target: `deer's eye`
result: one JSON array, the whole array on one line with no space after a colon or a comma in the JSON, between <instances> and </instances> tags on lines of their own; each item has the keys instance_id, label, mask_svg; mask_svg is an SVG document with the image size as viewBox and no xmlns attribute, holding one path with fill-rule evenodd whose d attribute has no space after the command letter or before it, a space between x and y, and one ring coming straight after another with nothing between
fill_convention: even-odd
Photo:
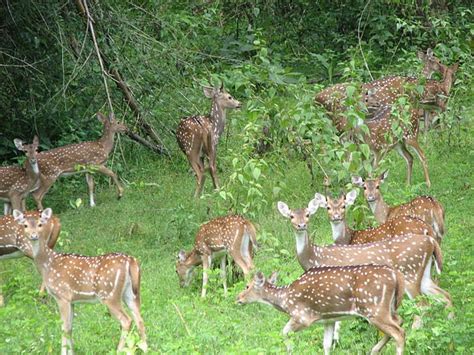
<instances>
[{"instance_id":1,"label":"deer's eye","mask_svg":"<svg viewBox=\"0 0 474 355\"><path fill-rule=\"evenodd\" d=\"M377 191L378 190L380 186L376 186Z\"/></svg>"},{"instance_id":2,"label":"deer's eye","mask_svg":"<svg viewBox=\"0 0 474 355\"><path fill-rule=\"evenodd\" d=\"M29 227L28 226L26 223L24 226L25 229Z\"/></svg>"},{"instance_id":3,"label":"deer's eye","mask_svg":"<svg viewBox=\"0 0 474 355\"><path fill-rule=\"evenodd\" d=\"M328 206L327 209L328 211L332 209Z\"/></svg>"},{"instance_id":4,"label":"deer's eye","mask_svg":"<svg viewBox=\"0 0 474 355\"><path fill-rule=\"evenodd\" d=\"M39 225L38 223L38 227L41 227L44 226L40 223Z\"/></svg>"},{"instance_id":5,"label":"deer's eye","mask_svg":"<svg viewBox=\"0 0 474 355\"><path fill-rule=\"evenodd\" d=\"M294 215L290 215L290 219L294 219Z\"/></svg>"},{"instance_id":6,"label":"deer's eye","mask_svg":"<svg viewBox=\"0 0 474 355\"><path fill-rule=\"evenodd\" d=\"M306 215L306 218L309 218L310 216L310 214L308 212Z\"/></svg>"},{"instance_id":7,"label":"deer's eye","mask_svg":"<svg viewBox=\"0 0 474 355\"><path fill-rule=\"evenodd\" d=\"M362 187L364 188L362 189L367 190L367 187L365 186Z\"/></svg>"}]
</instances>

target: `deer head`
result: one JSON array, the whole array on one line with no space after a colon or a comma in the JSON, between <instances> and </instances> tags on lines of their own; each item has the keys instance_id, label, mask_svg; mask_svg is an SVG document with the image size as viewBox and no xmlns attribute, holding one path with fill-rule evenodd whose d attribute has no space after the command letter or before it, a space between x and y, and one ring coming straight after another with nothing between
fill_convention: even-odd
<instances>
[{"instance_id":1,"label":"deer head","mask_svg":"<svg viewBox=\"0 0 474 355\"><path fill-rule=\"evenodd\" d=\"M238 295L237 300L237 304L247 304L255 302L260 302L264 303L263 298L265 294L264 290L265 288L265 284L268 283L263 273L259 271L255 275L253 280L247 285L245 290Z\"/></svg>"},{"instance_id":2,"label":"deer head","mask_svg":"<svg viewBox=\"0 0 474 355\"><path fill-rule=\"evenodd\" d=\"M117 121L113 113L109 114L108 118L104 115L98 111L97 116L98 120L103 123L105 132L106 131L116 133L124 133L128 131L128 128L124 123Z\"/></svg>"},{"instance_id":3,"label":"deer head","mask_svg":"<svg viewBox=\"0 0 474 355\"><path fill-rule=\"evenodd\" d=\"M381 185L385 180L388 176L388 170L386 170L378 177L374 179L369 179L363 180L361 176L356 176L352 177L352 183L356 186L360 187L364 189L364 194L365 198L369 203L379 201L381 196L380 189Z\"/></svg>"},{"instance_id":4,"label":"deer head","mask_svg":"<svg viewBox=\"0 0 474 355\"><path fill-rule=\"evenodd\" d=\"M354 203L357 196L357 190L352 190L346 194L342 194L337 198L332 198L328 197L316 192L314 201L319 207L326 208L330 219L331 223L339 223L344 221L345 217L345 209Z\"/></svg>"},{"instance_id":5,"label":"deer head","mask_svg":"<svg viewBox=\"0 0 474 355\"><path fill-rule=\"evenodd\" d=\"M178 254L176 264L176 275L177 273L179 279L180 287L188 287L192 279L192 274L194 268L192 264L191 266L186 263L187 260L189 255L183 250L181 250Z\"/></svg>"},{"instance_id":6,"label":"deer head","mask_svg":"<svg viewBox=\"0 0 474 355\"><path fill-rule=\"evenodd\" d=\"M40 236L46 234L44 230L45 227L52 215L52 208L48 208L41 212L40 218L33 216L25 216L21 211L15 210L13 212L13 216L15 221L24 228L24 236L30 241L32 248L33 256L37 255L39 251L41 243L46 243L46 240L41 240Z\"/></svg>"},{"instance_id":7,"label":"deer head","mask_svg":"<svg viewBox=\"0 0 474 355\"><path fill-rule=\"evenodd\" d=\"M226 92L222 84L220 88L203 87L204 95L208 98L212 99L215 104L219 107L223 109L236 109L241 107L241 103L237 100L233 98L230 94Z\"/></svg>"},{"instance_id":8,"label":"deer head","mask_svg":"<svg viewBox=\"0 0 474 355\"><path fill-rule=\"evenodd\" d=\"M434 56L432 48L428 48L426 52L426 54L422 51L418 51L417 53L417 57L424 63L424 67L422 73L426 78L430 78L434 72L439 72L443 73L446 68L446 66L442 64L438 58Z\"/></svg>"},{"instance_id":9,"label":"deer head","mask_svg":"<svg viewBox=\"0 0 474 355\"><path fill-rule=\"evenodd\" d=\"M291 220L292 225L296 231L306 231L308 223L310 216L314 214L317 210L319 206L310 201L307 208L298 209L290 210L287 204L279 200L277 207L282 216Z\"/></svg>"},{"instance_id":10,"label":"deer head","mask_svg":"<svg viewBox=\"0 0 474 355\"><path fill-rule=\"evenodd\" d=\"M24 152L27 159L35 174L39 174L39 169L37 161L37 151L39 144L39 140L37 136L35 136L32 144L27 144L23 143L23 141L19 139L14 139L14 143L17 149Z\"/></svg>"}]
</instances>

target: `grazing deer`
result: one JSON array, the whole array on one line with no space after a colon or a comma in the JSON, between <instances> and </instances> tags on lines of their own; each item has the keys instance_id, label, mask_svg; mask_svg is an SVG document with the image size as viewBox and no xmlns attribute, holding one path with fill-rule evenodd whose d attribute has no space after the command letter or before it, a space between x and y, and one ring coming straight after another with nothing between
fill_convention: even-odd
<instances>
[{"instance_id":1,"label":"grazing deer","mask_svg":"<svg viewBox=\"0 0 474 355\"><path fill-rule=\"evenodd\" d=\"M409 202L395 206L389 206L384 200L379 188L388 176L388 171L385 171L378 177L374 179L368 179L364 180L359 176L352 177L352 183L364 189L364 196L378 223L384 223L394 218L398 218L402 216L411 216L423 220L426 224L430 225L435 233L437 240L440 244L445 232L445 211L442 205L434 198L430 196L418 196Z\"/></svg>"},{"instance_id":2,"label":"grazing deer","mask_svg":"<svg viewBox=\"0 0 474 355\"><path fill-rule=\"evenodd\" d=\"M337 266L367 264L388 265L400 271L405 276L406 292L410 298L414 298L420 294L440 295L446 303L448 307L452 306L451 298L449 294L434 283L431 278L431 266L433 258L438 273L442 268L442 256L440 247L434 238L424 234L408 234L368 244L352 245L335 245L322 247L312 244L309 240L307 229L309 217L317 211L320 202L316 199L312 199L309 203L307 208L292 210L285 208L286 204L278 203L279 211L284 217L289 218L295 231L296 244L298 261L304 270L323 265L333 265Z\"/></svg>"},{"instance_id":3,"label":"grazing deer","mask_svg":"<svg viewBox=\"0 0 474 355\"><path fill-rule=\"evenodd\" d=\"M144 324L140 312L140 269L136 259L127 255L116 253L92 257L73 254L56 253L48 246L44 237L44 229L51 217L53 211L48 207L38 216L26 216L19 211L14 210L13 215L17 223L23 227L24 234L31 246L33 260L46 286L48 293L54 297L57 302L63 323L62 354L73 354L72 334L73 304L79 302L99 302L106 305L111 313L121 324L122 332L117 351L123 350L127 334L131 326L131 320L128 314L123 309L122 302L126 303L130 309L142 341L138 345L143 351L147 351L147 347Z\"/></svg>"},{"instance_id":4,"label":"grazing deer","mask_svg":"<svg viewBox=\"0 0 474 355\"><path fill-rule=\"evenodd\" d=\"M176 272L179 278L181 287L185 287L189 285L192 279L192 272L195 267L202 264L203 266L203 283L201 296L205 298L208 279L207 271L211 267L213 258L217 258L221 257L221 275L223 282L224 294L227 295L226 272L226 254L230 255L246 276L254 266L252 259L252 247L257 247L255 228L251 222L238 215L230 215L216 218L201 226L197 234L194 247L190 252L180 251L177 258L176 267Z\"/></svg>"},{"instance_id":5,"label":"grazing deer","mask_svg":"<svg viewBox=\"0 0 474 355\"><path fill-rule=\"evenodd\" d=\"M211 110L209 115L203 116L199 115L182 118L179 124L176 132L176 136L179 147L185 154L190 164L196 175L197 183L195 194L196 198L201 195L205 178L205 167L204 156L208 158L210 172L213 182L214 188L218 190L219 186L216 169L216 163L217 145L221 136L224 131L226 120L226 109L236 109L241 107L241 103L235 99L221 87L215 88L203 87L204 95L212 100Z\"/></svg>"},{"instance_id":6,"label":"grazing deer","mask_svg":"<svg viewBox=\"0 0 474 355\"><path fill-rule=\"evenodd\" d=\"M59 177L85 172L88 186L91 207L95 206L94 195L94 185L93 176L87 171L89 167L94 171L112 178L116 186L119 200L123 194L123 188L119 182L116 174L105 166L109 155L113 149L115 134L125 132L128 130L127 126L123 123L117 121L112 113L106 118L102 113L98 113L97 118L104 124L104 128L102 137L96 141L90 141L67 145L39 153L38 158L39 165L42 177L39 188L32 193L33 197L37 203L39 209L43 209L42 200L44 196Z\"/></svg>"},{"instance_id":7,"label":"grazing deer","mask_svg":"<svg viewBox=\"0 0 474 355\"><path fill-rule=\"evenodd\" d=\"M324 322L324 335L323 346L325 355L329 355L333 339L335 321L349 317L363 317L386 335L373 348L371 354L378 354L391 337L395 339L397 355L403 354L405 339L404 331L401 327L402 319L397 315L397 310L401 303L404 291L404 280L400 272L384 265L358 265L356 266L331 266L311 268L288 286L278 287L267 280L261 272L257 273L245 290L238 295L237 302L243 304L258 302L271 305L277 309L289 315L290 319L283 329L283 335L285 339L289 332L295 332L306 328L316 322Z\"/></svg>"},{"instance_id":8,"label":"grazing deer","mask_svg":"<svg viewBox=\"0 0 474 355\"><path fill-rule=\"evenodd\" d=\"M11 208L21 210L25 210L25 199L30 192L38 188L40 180L40 173L37 158L37 150L39 143L38 137L35 136L32 144L24 144L20 139L15 139L14 142L17 149L24 152L27 159L25 165L24 169L18 166L14 166L0 167L0 200L4 200L4 214L6 215L11 213Z\"/></svg>"},{"instance_id":9,"label":"grazing deer","mask_svg":"<svg viewBox=\"0 0 474 355\"><path fill-rule=\"evenodd\" d=\"M413 161L413 157L407 147L413 148L417 156L420 160L422 166L427 187L430 188L431 184L426 157L418 142L419 120L424 110L414 109L410 109L409 116L410 114L408 125L401 123L402 137L395 137L392 132L392 125L400 120L393 115L391 106L382 106L371 119L365 121L370 134L364 134L364 139L367 144L374 155L373 168L376 169L384 154L394 148L405 160L407 167L407 184L411 184Z\"/></svg>"},{"instance_id":10,"label":"grazing deer","mask_svg":"<svg viewBox=\"0 0 474 355\"><path fill-rule=\"evenodd\" d=\"M316 192L314 201L317 201L319 207L327 209L332 229L334 244L344 245L353 244L365 244L393 238L399 236L413 234L424 234L434 238L435 234L432 227L419 218L408 216L402 216L392 219L377 227L360 230L354 230L349 227L346 222L345 213L348 207L354 203L357 196L357 190L353 190L348 193L337 198L331 198Z\"/></svg>"}]
</instances>

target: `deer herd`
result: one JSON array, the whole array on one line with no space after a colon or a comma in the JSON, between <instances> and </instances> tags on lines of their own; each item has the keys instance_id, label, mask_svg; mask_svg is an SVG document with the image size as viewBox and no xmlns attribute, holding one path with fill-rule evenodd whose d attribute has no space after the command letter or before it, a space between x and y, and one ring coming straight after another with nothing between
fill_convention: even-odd
<instances>
[{"instance_id":1,"label":"deer herd","mask_svg":"<svg viewBox=\"0 0 474 355\"><path fill-rule=\"evenodd\" d=\"M226 268L228 255L248 278L254 274L247 286L237 297L237 304L257 302L269 304L291 317L283 330L284 337L318 322L324 323L323 353L328 354L339 337L339 321L351 317L362 317L385 334L370 352L378 354L390 339L394 338L397 355L404 352L405 334L398 311L405 293L410 299L422 295L434 295L443 301L448 308L452 306L451 296L432 279L432 266L440 274L442 270L442 254L440 245L446 235L444 207L432 196L420 196L402 205L390 206L383 199L380 187L388 176L387 170L377 177L352 176L352 186L363 189L363 194L379 226L362 230L351 229L346 220L346 212L355 202L359 190L354 189L337 197L316 193L305 208L291 209L283 201L277 202L277 209L283 217L289 219L295 235L297 259L304 272L298 279L286 286L277 286L276 272L267 279L262 272L254 272L253 256L258 246L256 229L253 223L239 215L229 215L216 218L202 225L197 233L193 249L188 252L182 250L177 254L176 273L182 287L190 285L196 267L202 265L203 272L201 296L205 298L212 260L220 260L224 294L228 294ZM42 278L42 286L57 302L62 322L62 354L73 354L72 329L75 302L99 302L106 305L111 315L120 322L122 332L117 351L123 351L133 319L140 337L138 347L146 352L148 348L143 320L140 311L140 268L137 260L132 256L116 253L90 257L53 251L62 225L50 208L43 209L43 198L59 177L84 172L89 190L90 206L95 206L93 174L98 172L111 178L116 185L118 198L122 197L123 188L115 173L104 165L113 148L116 133L126 132L128 128L111 114L107 117L98 112L98 118L104 126L102 137L96 141L82 142L39 152L39 139L35 136L30 145L16 138L13 144L27 156L23 166L0 167L0 198L4 203L4 216L0 220L0 259L26 256L32 260ZM431 185L426 158L417 141L420 121L423 117L425 130L430 127L435 111L444 110L458 65L445 66L429 51L417 55L425 63L421 78L393 76L354 86L361 92L360 103L367 108L366 124L369 131L362 136L373 153L373 167L377 167L383 155L394 147L407 162L407 182L411 182L413 158L406 147L412 147L422 162L427 186ZM218 141L225 129L226 110L240 108L241 104L221 87L204 89L204 95L212 100L210 115L194 115L180 120L176 133L178 145L185 154L196 176L195 196L200 196L204 187L206 159L215 189L219 188L216 162ZM337 84L315 95L315 103L324 107L340 132L359 129L349 127L345 115L348 84ZM309 221L319 208L327 210L334 245L320 246L311 241L308 233ZM397 100L405 95L412 104L409 124L405 125L401 136L389 138ZM26 197L31 193L38 211L26 211ZM422 85L424 89L419 95L408 87ZM441 72L442 79L438 81L430 78L434 72ZM413 327L421 327L421 319L414 319ZM125 303L132 317L123 309Z\"/></svg>"}]
</instances>

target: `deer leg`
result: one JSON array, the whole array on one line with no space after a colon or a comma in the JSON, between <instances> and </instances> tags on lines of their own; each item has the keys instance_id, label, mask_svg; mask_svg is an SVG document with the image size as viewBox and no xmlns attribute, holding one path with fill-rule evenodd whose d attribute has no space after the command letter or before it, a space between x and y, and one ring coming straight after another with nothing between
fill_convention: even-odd
<instances>
[{"instance_id":1,"label":"deer leg","mask_svg":"<svg viewBox=\"0 0 474 355\"><path fill-rule=\"evenodd\" d=\"M61 317L63 323L62 328L63 333L62 338L62 342L61 355L73 355L72 329L72 324L74 315L73 311L73 307L71 303L67 301L63 300L57 299L57 301Z\"/></svg>"},{"instance_id":2,"label":"deer leg","mask_svg":"<svg viewBox=\"0 0 474 355\"><path fill-rule=\"evenodd\" d=\"M411 184L412 172L413 161L413 157L407 149L404 143L397 143L395 146L396 151L405 159L407 166L407 184L409 185Z\"/></svg>"},{"instance_id":3,"label":"deer leg","mask_svg":"<svg viewBox=\"0 0 474 355\"><path fill-rule=\"evenodd\" d=\"M335 323L334 330L333 343L333 347L335 347L339 342L340 337L339 336L340 326L340 322L338 321L336 322Z\"/></svg>"},{"instance_id":4,"label":"deer leg","mask_svg":"<svg viewBox=\"0 0 474 355\"><path fill-rule=\"evenodd\" d=\"M226 259L226 255L224 255L221 259L221 276L223 283L224 292L224 296L227 296L227 284L226 265L227 261Z\"/></svg>"},{"instance_id":5,"label":"deer leg","mask_svg":"<svg viewBox=\"0 0 474 355\"><path fill-rule=\"evenodd\" d=\"M423 114L424 118L424 133L426 134L428 131L431 125L431 112L427 111L429 110L424 110Z\"/></svg>"},{"instance_id":6,"label":"deer leg","mask_svg":"<svg viewBox=\"0 0 474 355\"><path fill-rule=\"evenodd\" d=\"M201 297L203 298L206 296L206 292L208 280L208 271L212 264L212 256L210 255L204 255L202 256L203 268L203 280Z\"/></svg>"},{"instance_id":7,"label":"deer leg","mask_svg":"<svg viewBox=\"0 0 474 355\"><path fill-rule=\"evenodd\" d=\"M15 209L20 211L24 211L23 205L21 197L17 194L16 193L11 195L10 196L10 205L12 209Z\"/></svg>"},{"instance_id":8,"label":"deer leg","mask_svg":"<svg viewBox=\"0 0 474 355\"><path fill-rule=\"evenodd\" d=\"M49 186L45 186L41 185L39 189L35 190L32 194L33 198L35 201L38 210L43 210L42 200L44 197L44 196L52 185L51 183Z\"/></svg>"},{"instance_id":9,"label":"deer leg","mask_svg":"<svg viewBox=\"0 0 474 355\"><path fill-rule=\"evenodd\" d=\"M10 214L11 212L11 206L9 202L5 202L4 205L4 214L5 216Z\"/></svg>"},{"instance_id":10,"label":"deer leg","mask_svg":"<svg viewBox=\"0 0 474 355\"><path fill-rule=\"evenodd\" d=\"M389 319L383 319L385 320L370 318L369 321L371 323L375 326L385 334L383 338L373 347L371 351L371 355L378 354L383 347L384 347L391 337L395 340L396 344L396 355L402 355L404 350L405 338L404 330L399 326L397 321L396 321L390 317Z\"/></svg>"},{"instance_id":11,"label":"deer leg","mask_svg":"<svg viewBox=\"0 0 474 355\"><path fill-rule=\"evenodd\" d=\"M428 169L428 165L423 151L419 145L417 141L418 140L411 138L413 139L407 139L406 142L408 145L412 147L420 160L423 168L425 179L428 188L432 187L431 186L431 184Z\"/></svg>"},{"instance_id":12,"label":"deer leg","mask_svg":"<svg viewBox=\"0 0 474 355\"><path fill-rule=\"evenodd\" d=\"M292 352L291 344L288 341L288 334L291 332L296 332L307 327L303 324L298 322L294 319L292 317L287 323L283 329L282 333L284 338L284 340L287 350L288 354Z\"/></svg>"},{"instance_id":13,"label":"deer leg","mask_svg":"<svg viewBox=\"0 0 474 355\"><path fill-rule=\"evenodd\" d=\"M123 196L123 192L124 190L119 181L118 180L117 176L114 172L103 165L98 165L97 167L97 171L111 178L116 186L117 190L117 198L119 199Z\"/></svg>"},{"instance_id":14,"label":"deer leg","mask_svg":"<svg viewBox=\"0 0 474 355\"><path fill-rule=\"evenodd\" d=\"M250 272L249 266L247 264L247 263L242 257L239 249L236 249L236 251L230 250L229 253L233 259L236 264L241 268L245 276L246 275Z\"/></svg>"},{"instance_id":15,"label":"deer leg","mask_svg":"<svg viewBox=\"0 0 474 355\"><path fill-rule=\"evenodd\" d=\"M128 284L126 289L123 295L123 299L131 311L133 319L137 327L141 340L138 346L143 352L147 352L148 348L145 331L144 322L140 312L140 296L134 294L132 288L131 284Z\"/></svg>"},{"instance_id":16,"label":"deer leg","mask_svg":"<svg viewBox=\"0 0 474 355\"><path fill-rule=\"evenodd\" d=\"M125 345L126 338L130 329L132 320L130 318L124 311L121 303L121 299L111 299L107 300L103 300L103 302L108 308L111 315L119 321L121 325L122 330L120 340L118 345L117 352L122 351Z\"/></svg>"},{"instance_id":17,"label":"deer leg","mask_svg":"<svg viewBox=\"0 0 474 355\"><path fill-rule=\"evenodd\" d=\"M90 207L94 207L96 205L94 199L94 182L93 177L90 173L86 173L85 175L87 184L88 186L89 197L90 203Z\"/></svg>"},{"instance_id":18,"label":"deer leg","mask_svg":"<svg viewBox=\"0 0 474 355\"><path fill-rule=\"evenodd\" d=\"M252 252L250 244L251 244L250 239L250 235L244 231L243 234L242 241L240 247L240 254L245 262L246 262L248 269L253 269L254 267L251 254Z\"/></svg>"},{"instance_id":19,"label":"deer leg","mask_svg":"<svg viewBox=\"0 0 474 355\"><path fill-rule=\"evenodd\" d=\"M332 322L324 324L324 335L323 346L325 355L329 355L330 353L331 347L333 343L334 332L335 324L334 322Z\"/></svg>"},{"instance_id":20,"label":"deer leg","mask_svg":"<svg viewBox=\"0 0 474 355\"><path fill-rule=\"evenodd\" d=\"M197 185L196 184L196 189L194 195L194 197L198 197L201 195L204 183L204 165L201 159L199 158L193 160L192 156L187 155L187 157L190 164L196 175Z\"/></svg>"}]
</instances>

